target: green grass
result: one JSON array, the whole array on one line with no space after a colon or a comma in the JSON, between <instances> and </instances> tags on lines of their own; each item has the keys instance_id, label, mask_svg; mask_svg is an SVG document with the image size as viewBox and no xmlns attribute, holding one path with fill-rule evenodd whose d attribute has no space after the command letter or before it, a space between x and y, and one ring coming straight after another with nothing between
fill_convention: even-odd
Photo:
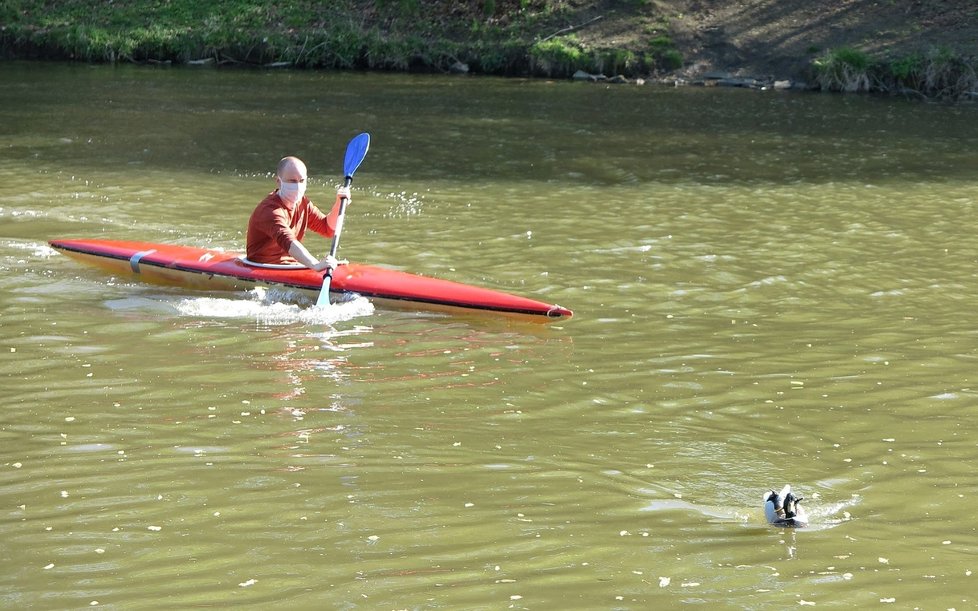
<instances>
[{"instance_id":1,"label":"green grass","mask_svg":"<svg viewBox=\"0 0 978 611\"><path fill-rule=\"evenodd\" d=\"M671 71L680 68L683 64L683 58L681 52L677 49L673 40L668 36L663 34L659 34L650 39L648 44L650 53L654 61L655 67L662 71Z\"/></svg>"},{"instance_id":2,"label":"green grass","mask_svg":"<svg viewBox=\"0 0 978 611\"><path fill-rule=\"evenodd\" d=\"M679 66L678 52L667 38L649 48L588 48L572 35L551 36L569 23L582 23L576 6L562 0L474 0L427 2L420 0L297 0L287 3L270 3L264 0L221 0L209 3L198 0L131 0L93 1L7 0L0 5L0 57L63 59L92 62L187 62L208 57L229 65L259 65L282 62L303 68L443 71L459 60L467 63L477 72L506 75L527 73L556 77L569 76L579 69L637 76L656 67ZM655 4L631 0L634 6Z\"/></svg>"},{"instance_id":3,"label":"green grass","mask_svg":"<svg viewBox=\"0 0 978 611\"><path fill-rule=\"evenodd\" d=\"M816 80L819 86L824 90L851 92L871 91L871 79L870 66L872 61L869 55L862 51L847 47L830 50L814 61Z\"/></svg>"},{"instance_id":4,"label":"green grass","mask_svg":"<svg viewBox=\"0 0 978 611\"><path fill-rule=\"evenodd\" d=\"M187 61L209 57L231 64L290 63L298 67L352 69L441 70L461 59L487 72L502 74L528 71L534 66L550 65L556 74L564 67L582 63L571 46L561 50L559 42L535 48L537 36L533 29L567 9L560 0L477 0L429 3L418 0L297 0L287 3L269 3L263 0L221 0L213 4L196 0L151 0L77 1L7 0L0 5L0 55L7 57L70 59L93 62Z\"/></svg>"},{"instance_id":5,"label":"green grass","mask_svg":"<svg viewBox=\"0 0 978 611\"><path fill-rule=\"evenodd\" d=\"M558 37L536 43L531 46L529 52L534 72L547 76L562 76L590 68L590 64L586 53L574 35Z\"/></svg>"},{"instance_id":6,"label":"green grass","mask_svg":"<svg viewBox=\"0 0 978 611\"><path fill-rule=\"evenodd\" d=\"M923 55L919 53L914 53L910 55L896 59L890 62L890 71L897 82L904 83L912 87L917 87L922 81L925 63L925 59Z\"/></svg>"},{"instance_id":7,"label":"green grass","mask_svg":"<svg viewBox=\"0 0 978 611\"><path fill-rule=\"evenodd\" d=\"M946 48L936 48L924 53L916 52L887 59L875 58L862 51L850 48L841 48L826 52L812 63L817 84L824 90L851 92L884 92L909 93L927 98L956 99L972 97L978 88L978 67L974 58L963 57Z\"/></svg>"}]
</instances>

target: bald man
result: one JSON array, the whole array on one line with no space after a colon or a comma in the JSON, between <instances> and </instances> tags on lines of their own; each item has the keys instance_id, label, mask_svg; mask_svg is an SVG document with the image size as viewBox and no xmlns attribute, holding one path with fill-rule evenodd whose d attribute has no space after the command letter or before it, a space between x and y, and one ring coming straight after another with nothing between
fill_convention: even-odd
<instances>
[{"instance_id":1,"label":"bald man","mask_svg":"<svg viewBox=\"0 0 978 611\"><path fill-rule=\"evenodd\" d=\"M297 262L319 272L337 266L336 259L328 255L320 260L314 257L301 242L307 228L328 238L334 236L341 198L346 197L349 204L350 192L348 187L340 187L333 207L328 215L324 214L304 195L307 182L307 172L305 164L298 158L289 156L282 159L278 165L275 178L276 189L264 198L254 210L249 220L247 236L247 259L257 263L289 264Z\"/></svg>"}]
</instances>

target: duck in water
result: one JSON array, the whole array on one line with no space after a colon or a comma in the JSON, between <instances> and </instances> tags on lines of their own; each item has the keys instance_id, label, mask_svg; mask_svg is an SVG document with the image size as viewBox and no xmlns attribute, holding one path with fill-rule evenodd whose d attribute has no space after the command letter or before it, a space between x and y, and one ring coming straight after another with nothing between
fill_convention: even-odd
<instances>
[{"instance_id":1,"label":"duck in water","mask_svg":"<svg viewBox=\"0 0 978 611\"><path fill-rule=\"evenodd\" d=\"M764 494L765 512L766 518L770 524L781 527L803 527L808 525L808 514L799 504L804 498L794 496L789 485L785 485L779 493L772 490Z\"/></svg>"}]
</instances>

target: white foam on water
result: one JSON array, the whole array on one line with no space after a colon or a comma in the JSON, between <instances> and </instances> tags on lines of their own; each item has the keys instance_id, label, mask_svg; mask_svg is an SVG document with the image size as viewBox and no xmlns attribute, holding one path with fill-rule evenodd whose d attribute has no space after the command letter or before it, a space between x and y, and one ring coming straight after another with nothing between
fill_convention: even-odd
<instances>
[{"instance_id":1,"label":"white foam on water","mask_svg":"<svg viewBox=\"0 0 978 611\"><path fill-rule=\"evenodd\" d=\"M251 298L221 297L201 297L183 298L174 304L175 309L182 315L204 318L249 319L271 325L284 325L297 323L313 325L330 324L370 315L374 312L373 304L365 298L358 296L348 301L333 304L326 308L311 306L305 298L297 298L296 294L285 291L269 291L262 288L255 288L249 294Z\"/></svg>"},{"instance_id":2,"label":"white foam on water","mask_svg":"<svg viewBox=\"0 0 978 611\"><path fill-rule=\"evenodd\" d=\"M809 521L805 531L830 529L856 518L847 510L858 505L862 500L859 495L853 494L850 499L832 503L821 503L817 492L813 498L804 497L802 504L805 508L808 515Z\"/></svg>"},{"instance_id":3,"label":"white foam on water","mask_svg":"<svg viewBox=\"0 0 978 611\"><path fill-rule=\"evenodd\" d=\"M0 242L0 248L8 248L15 250L25 251L35 258L49 258L59 253L46 243L30 242L15 240L4 240Z\"/></svg>"}]
</instances>

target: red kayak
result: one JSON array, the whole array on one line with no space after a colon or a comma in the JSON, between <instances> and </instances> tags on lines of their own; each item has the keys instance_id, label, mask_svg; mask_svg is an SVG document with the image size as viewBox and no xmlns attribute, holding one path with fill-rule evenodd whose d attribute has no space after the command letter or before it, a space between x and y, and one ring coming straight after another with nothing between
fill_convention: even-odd
<instances>
[{"instance_id":1,"label":"red kayak","mask_svg":"<svg viewBox=\"0 0 978 611\"><path fill-rule=\"evenodd\" d=\"M148 282L204 290L248 290L260 285L292 289L305 293L315 302L323 283L322 274L304 267L269 267L247 262L241 254L209 249L142 242L93 239L61 239L49 241L52 247L82 262L93 265L116 275L135 276ZM342 265L333 272L330 293L336 301L357 294L389 306L414 307L443 310L483 311L531 318L548 322L572 317L572 312L563 307L497 291L439 279L425 277L375 266L351 263Z\"/></svg>"}]
</instances>

